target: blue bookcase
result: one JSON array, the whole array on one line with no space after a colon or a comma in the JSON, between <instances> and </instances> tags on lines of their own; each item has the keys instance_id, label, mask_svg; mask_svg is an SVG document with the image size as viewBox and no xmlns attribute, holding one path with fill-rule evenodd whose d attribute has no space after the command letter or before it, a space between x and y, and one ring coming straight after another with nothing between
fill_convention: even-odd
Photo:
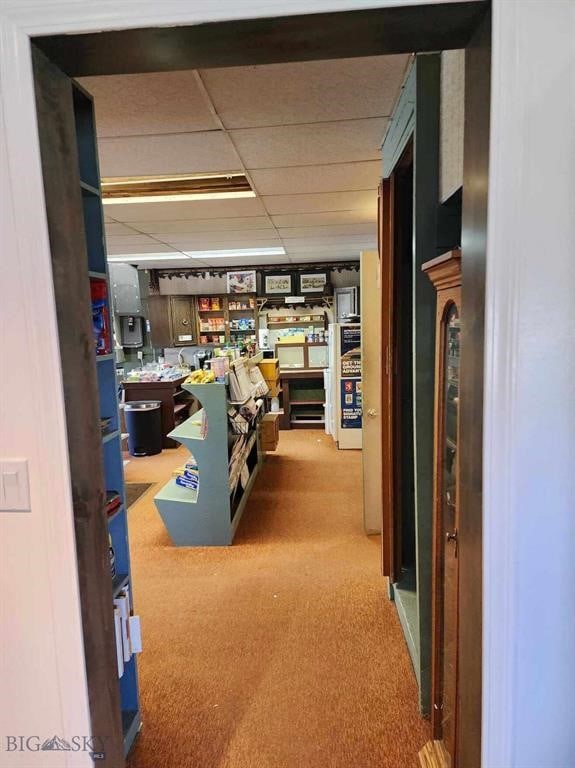
<instances>
[{"instance_id":1,"label":"blue bookcase","mask_svg":"<svg viewBox=\"0 0 575 768\"><path fill-rule=\"evenodd\" d=\"M130 573L130 559L119 413L115 358L113 353L112 322L109 303L111 296L108 275L99 174L93 103L91 97L75 82L73 88L74 112L84 219L85 238L88 256L88 274L85 278L102 293L107 293L107 305L103 310L106 314L109 333L109 347L96 356L100 417L107 420L107 425L102 434L101 447L103 460L106 490L118 492L122 504L108 519L108 531L115 558L115 574L110 570L113 597L128 587L131 601L133 597ZM118 680L124 741L124 755L128 753L141 726L136 655L132 655L130 661L125 663L122 677Z\"/></svg>"}]
</instances>

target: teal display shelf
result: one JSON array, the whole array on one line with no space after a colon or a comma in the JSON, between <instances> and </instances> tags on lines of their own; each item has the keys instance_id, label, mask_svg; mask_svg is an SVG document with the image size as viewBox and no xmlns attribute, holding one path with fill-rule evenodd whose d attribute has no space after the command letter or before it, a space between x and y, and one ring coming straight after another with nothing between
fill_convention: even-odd
<instances>
[{"instance_id":1,"label":"teal display shelf","mask_svg":"<svg viewBox=\"0 0 575 768\"><path fill-rule=\"evenodd\" d=\"M252 444L245 457L250 477L244 489L239 480L235 488L230 489L229 466L230 445L243 436L230 434L227 411L229 406L227 387L224 383L184 384L183 388L200 401L202 408L168 435L185 446L195 458L199 473L199 489L195 491L179 486L174 479L170 480L155 497L155 504L173 542L176 546L223 546L231 544L262 460L259 444L258 426L247 437L246 446ZM201 437L201 423L203 416L208 423L205 438Z\"/></svg>"}]
</instances>

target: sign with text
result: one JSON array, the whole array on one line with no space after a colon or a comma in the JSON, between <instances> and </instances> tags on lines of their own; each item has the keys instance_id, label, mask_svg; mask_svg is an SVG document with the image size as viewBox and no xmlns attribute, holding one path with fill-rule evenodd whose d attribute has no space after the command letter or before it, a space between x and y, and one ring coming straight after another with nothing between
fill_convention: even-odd
<instances>
[{"instance_id":1,"label":"sign with text","mask_svg":"<svg viewBox=\"0 0 575 768\"><path fill-rule=\"evenodd\" d=\"M362 384L361 380L350 378L341 378L341 425L342 429L357 429L362 427Z\"/></svg>"},{"instance_id":2,"label":"sign with text","mask_svg":"<svg viewBox=\"0 0 575 768\"><path fill-rule=\"evenodd\" d=\"M361 327L341 325L340 330L341 374L342 377L361 377Z\"/></svg>"}]
</instances>

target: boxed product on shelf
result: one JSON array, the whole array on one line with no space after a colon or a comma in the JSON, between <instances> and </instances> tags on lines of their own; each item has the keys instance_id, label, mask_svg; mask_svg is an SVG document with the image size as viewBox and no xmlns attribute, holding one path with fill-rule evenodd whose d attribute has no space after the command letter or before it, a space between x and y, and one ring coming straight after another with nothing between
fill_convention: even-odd
<instances>
[{"instance_id":1,"label":"boxed product on shelf","mask_svg":"<svg viewBox=\"0 0 575 768\"><path fill-rule=\"evenodd\" d=\"M111 332L109 318L108 289L106 280L97 278L91 278L90 284L92 307L92 319L94 342L97 355L110 354L112 350L111 341Z\"/></svg>"},{"instance_id":2,"label":"boxed product on shelf","mask_svg":"<svg viewBox=\"0 0 575 768\"><path fill-rule=\"evenodd\" d=\"M276 358L272 358L268 359L265 359L259 362L258 366L264 378L268 383L277 381L279 378L279 360Z\"/></svg>"},{"instance_id":3,"label":"boxed product on shelf","mask_svg":"<svg viewBox=\"0 0 575 768\"><path fill-rule=\"evenodd\" d=\"M268 413L264 415L261 424L261 446L264 451L275 451L279 441L279 413Z\"/></svg>"}]
</instances>

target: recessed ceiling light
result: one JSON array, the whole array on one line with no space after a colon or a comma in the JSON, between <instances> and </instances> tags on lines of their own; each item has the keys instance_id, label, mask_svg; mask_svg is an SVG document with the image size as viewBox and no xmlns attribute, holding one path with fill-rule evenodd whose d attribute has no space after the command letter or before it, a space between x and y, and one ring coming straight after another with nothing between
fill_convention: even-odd
<instances>
[{"instance_id":1,"label":"recessed ceiling light","mask_svg":"<svg viewBox=\"0 0 575 768\"><path fill-rule=\"evenodd\" d=\"M104 178L101 183L103 203L107 205L114 204L133 204L155 202L172 202L240 198L252 197L256 196L246 176L242 173L229 173L227 174L155 176L141 177L116 177Z\"/></svg>"},{"instance_id":2,"label":"recessed ceiling light","mask_svg":"<svg viewBox=\"0 0 575 768\"><path fill-rule=\"evenodd\" d=\"M110 262L126 262L145 261L176 260L189 260L188 256L178 252L168 253L162 252L164 253L150 254L129 254L112 256L108 256L107 261Z\"/></svg>"},{"instance_id":3,"label":"recessed ceiling light","mask_svg":"<svg viewBox=\"0 0 575 768\"><path fill-rule=\"evenodd\" d=\"M286 254L285 248L281 247L272 247L268 248L234 249L202 251L191 251L185 252L191 259L196 259L231 258L243 258L267 256L282 256Z\"/></svg>"}]
</instances>

